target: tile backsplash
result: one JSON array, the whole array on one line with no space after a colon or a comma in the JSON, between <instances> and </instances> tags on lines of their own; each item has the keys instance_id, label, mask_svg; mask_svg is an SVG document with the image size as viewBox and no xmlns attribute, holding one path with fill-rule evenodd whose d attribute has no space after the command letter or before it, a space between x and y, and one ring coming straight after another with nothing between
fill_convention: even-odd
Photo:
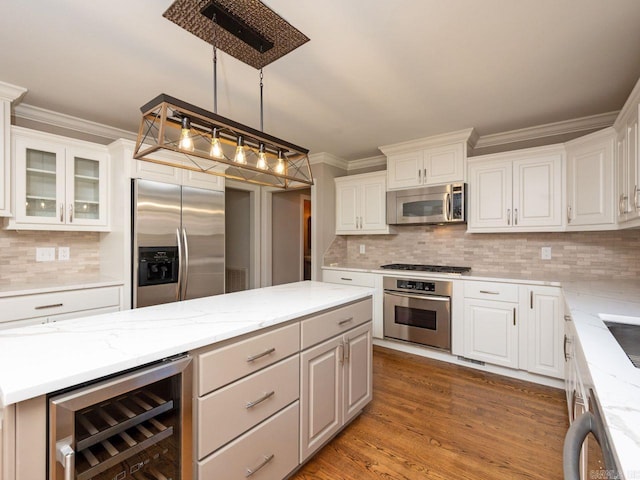
<instances>
[{"instance_id":1,"label":"tile backsplash","mask_svg":"<svg viewBox=\"0 0 640 480\"><path fill-rule=\"evenodd\" d=\"M99 244L100 234L95 232L62 232L40 231L16 231L0 230L0 285L18 285L41 284L48 282L54 283L62 278L67 279L74 275L94 274L100 271ZM56 261L50 262L36 262L36 247L56 247ZM57 261L58 247L70 247L70 258L66 261Z\"/></svg>"},{"instance_id":2,"label":"tile backsplash","mask_svg":"<svg viewBox=\"0 0 640 480\"><path fill-rule=\"evenodd\" d=\"M412 226L398 227L396 235L338 236L324 255L324 265L337 264L357 268L370 268L393 262L469 266L477 272L497 275L510 273L533 278L547 277L612 278L640 278L640 232L636 229L613 231L591 232L525 233L493 234L468 234L464 225L448 225L444 226ZM551 247L551 260L541 260L541 247ZM365 254L360 254L360 245L364 245Z\"/></svg>"}]
</instances>

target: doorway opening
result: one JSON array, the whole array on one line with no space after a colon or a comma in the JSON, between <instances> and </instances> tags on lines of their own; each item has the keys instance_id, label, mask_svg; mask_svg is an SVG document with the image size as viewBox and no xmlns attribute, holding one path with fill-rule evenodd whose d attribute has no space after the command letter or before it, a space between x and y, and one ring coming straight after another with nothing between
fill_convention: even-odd
<instances>
[{"instance_id":1,"label":"doorway opening","mask_svg":"<svg viewBox=\"0 0 640 480\"><path fill-rule=\"evenodd\" d=\"M251 288L250 283L252 272L251 252L253 247L252 242L251 226L252 220L251 216L252 192L230 188L225 188L225 293L246 290Z\"/></svg>"}]
</instances>

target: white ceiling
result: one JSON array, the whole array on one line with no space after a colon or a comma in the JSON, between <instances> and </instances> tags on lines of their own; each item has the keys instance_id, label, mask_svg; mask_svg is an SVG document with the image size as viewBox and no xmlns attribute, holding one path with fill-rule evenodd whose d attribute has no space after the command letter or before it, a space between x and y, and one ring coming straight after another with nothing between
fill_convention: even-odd
<instances>
[{"instance_id":1,"label":"white ceiling","mask_svg":"<svg viewBox=\"0 0 640 480\"><path fill-rule=\"evenodd\" d=\"M379 146L472 127L484 135L619 110L640 76L640 0L266 0L265 3L308 36L311 41L265 68L264 131L317 152L329 152L347 160L379 155ZM161 16L173 0L3 0L0 18L0 80L29 88L23 103L137 132L141 106L162 92L207 109L213 110L211 46ZM259 128L259 78L256 70L223 53L218 60L218 113L251 126Z\"/></svg>"}]
</instances>

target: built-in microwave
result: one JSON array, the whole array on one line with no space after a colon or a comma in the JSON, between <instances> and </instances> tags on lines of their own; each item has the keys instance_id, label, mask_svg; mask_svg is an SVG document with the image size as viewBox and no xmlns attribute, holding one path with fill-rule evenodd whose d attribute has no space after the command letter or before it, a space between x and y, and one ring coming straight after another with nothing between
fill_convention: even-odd
<instances>
[{"instance_id":1,"label":"built-in microwave","mask_svg":"<svg viewBox=\"0 0 640 480\"><path fill-rule=\"evenodd\" d=\"M387 192L387 223L391 225L424 224L466 223L466 184L462 183L450 184Z\"/></svg>"}]
</instances>

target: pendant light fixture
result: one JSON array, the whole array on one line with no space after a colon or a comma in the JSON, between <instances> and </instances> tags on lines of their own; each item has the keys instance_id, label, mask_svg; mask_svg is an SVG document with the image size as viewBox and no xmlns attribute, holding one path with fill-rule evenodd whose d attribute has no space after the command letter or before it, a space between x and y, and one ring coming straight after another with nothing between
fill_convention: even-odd
<instances>
[{"instance_id":1,"label":"pendant light fixture","mask_svg":"<svg viewBox=\"0 0 640 480\"><path fill-rule=\"evenodd\" d=\"M200 0L177 0L164 13L165 17L211 44L213 48L213 81L214 112L209 111L167 95L163 93L141 107L142 119L134 154L135 159L223 176L227 178L287 189L305 187L314 184L307 149L264 133L263 128L263 67L310 40L261 2L257 0L214 0L207 3ZM217 114L217 48L260 70L260 131Z\"/></svg>"}]
</instances>

